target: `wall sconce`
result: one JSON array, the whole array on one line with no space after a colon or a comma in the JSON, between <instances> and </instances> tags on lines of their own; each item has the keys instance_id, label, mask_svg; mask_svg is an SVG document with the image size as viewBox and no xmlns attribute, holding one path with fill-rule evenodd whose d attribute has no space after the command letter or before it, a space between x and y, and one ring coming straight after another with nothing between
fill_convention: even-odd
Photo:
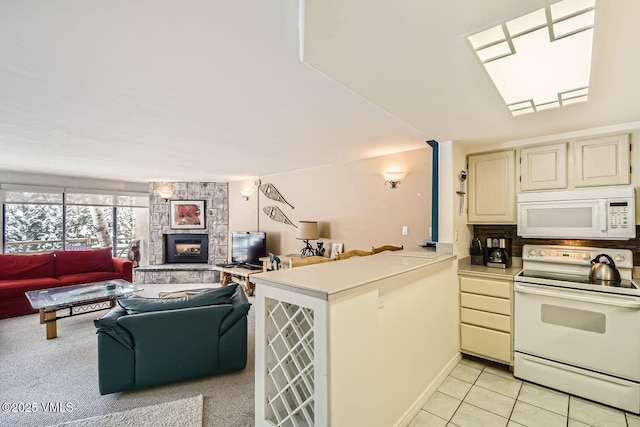
<instances>
[{"instance_id":1,"label":"wall sconce","mask_svg":"<svg viewBox=\"0 0 640 427\"><path fill-rule=\"evenodd\" d=\"M301 257L308 256L314 256L315 254L312 246L310 245L309 240L315 240L319 239L319 232L318 223L315 221L300 221L300 226L298 229L296 239L305 241L305 247L300 251Z\"/></svg>"},{"instance_id":2,"label":"wall sconce","mask_svg":"<svg viewBox=\"0 0 640 427\"><path fill-rule=\"evenodd\" d=\"M403 173L401 172L384 172L383 175L385 179L385 185L389 184L391 189L395 189L401 182L401 180L403 177Z\"/></svg>"},{"instance_id":3,"label":"wall sconce","mask_svg":"<svg viewBox=\"0 0 640 427\"><path fill-rule=\"evenodd\" d=\"M248 201L250 197L253 193L253 190L241 190L240 192L242 196L243 200Z\"/></svg>"},{"instance_id":4,"label":"wall sconce","mask_svg":"<svg viewBox=\"0 0 640 427\"><path fill-rule=\"evenodd\" d=\"M167 201L174 195L173 189L170 187L166 186L161 188L158 191L159 196L166 202Z\"/></svg>"}]
</instances>

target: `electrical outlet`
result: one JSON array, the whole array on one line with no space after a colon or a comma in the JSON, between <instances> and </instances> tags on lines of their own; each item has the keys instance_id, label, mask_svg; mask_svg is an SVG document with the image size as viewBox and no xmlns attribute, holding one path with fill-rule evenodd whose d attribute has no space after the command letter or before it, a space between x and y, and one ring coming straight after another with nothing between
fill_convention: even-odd
<instances>
[{"instance_id":1,"label":"electrical outlet","mask_svg":"<svg viewBox=\"0 0 640 427\"><path fill-rule=\"evenodd\" d=\"M384 299L383 297L379 297L378 300L378 309L382 309L384 306Z\"/></svg>"},{"instance_id":2,"label":"electrical outlet","mask_svg":"<svg viewBox=\"0 0 640 427\"><path fill-rule=\"evenodd\" d=\"M408 226L402 226L402 235L408 235Z\"/></svg>"},{"instance_id":3,"label":"electrical outlet","mask_svg":"<svg viewBox=\"0 0 640 427\"><path fill-rule=\"evenodd\" d=\"M432 237L432 227L429 227L428 232L428 236L431 237Z\"/></svg>"}]
</instances>

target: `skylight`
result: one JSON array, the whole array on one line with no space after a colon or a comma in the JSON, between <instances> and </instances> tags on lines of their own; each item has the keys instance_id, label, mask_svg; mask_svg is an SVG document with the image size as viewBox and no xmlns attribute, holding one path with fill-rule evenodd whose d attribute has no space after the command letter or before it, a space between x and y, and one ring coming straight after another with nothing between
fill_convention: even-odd
<instances>
[{"instance_id":1,"label":"skylight","mask_svg":"<svg viewBox=\"0 0 640 427\"><path fill-rule=\"evenodd\" d=\"M468 37L468 41L476 53L514 117L516 116L588 101L595 8L596 0L564 0Z\"/></svg>"}]
</instances>

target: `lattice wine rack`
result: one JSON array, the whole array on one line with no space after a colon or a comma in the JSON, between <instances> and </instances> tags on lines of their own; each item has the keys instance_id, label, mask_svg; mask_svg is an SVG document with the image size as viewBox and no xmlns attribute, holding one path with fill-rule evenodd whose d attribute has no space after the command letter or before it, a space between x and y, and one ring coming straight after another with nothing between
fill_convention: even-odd
<instances>
[{"instance_id":1,"label":"lattice wine rack","mask_svg":"<svg viewBox=\"0 0 640 427\"><path fill-rule=\"evenodd\" d=\"M293 427L315 425L314 378L314 310L269 298L265 298L266 312L266 410L266 419L278 426Z\"/></svg>"}]
</instances>

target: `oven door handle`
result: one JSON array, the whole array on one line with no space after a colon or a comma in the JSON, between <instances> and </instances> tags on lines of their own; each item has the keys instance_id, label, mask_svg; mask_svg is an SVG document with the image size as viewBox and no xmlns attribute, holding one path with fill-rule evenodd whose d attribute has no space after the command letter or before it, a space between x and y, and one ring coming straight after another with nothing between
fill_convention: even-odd
<instances>
[{"instance_id":1,"label":"oven door handle","mask_svg":"<svg viewBox=\"0 0 640 427\"><path fill-rule=\"evenodd\" d=\"M632 297L628 297L609 294L600 294L596 296L592 295L592 292L569 289L557 289L559 288L550 289L545 286L521 283L516 282L514 287L515 293L531 294L584 302L603 304L632 309L636 309L640 308L640 299Z\"/></svg>"}]
</instances>

